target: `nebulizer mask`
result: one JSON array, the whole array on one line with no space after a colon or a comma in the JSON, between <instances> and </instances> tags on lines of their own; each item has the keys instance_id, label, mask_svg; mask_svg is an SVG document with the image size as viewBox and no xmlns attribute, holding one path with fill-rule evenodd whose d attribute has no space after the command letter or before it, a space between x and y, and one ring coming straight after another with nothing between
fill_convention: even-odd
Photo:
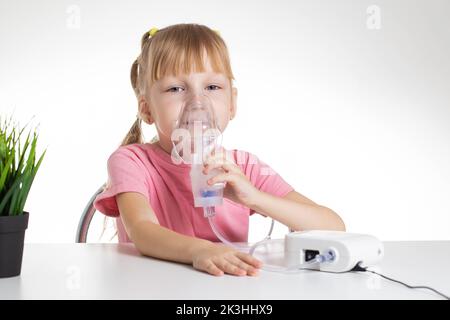
<instances>
[{"instance_id":1,"label":"nebulizer mask","mask_svg":"<svg viewBox=\"0 0 450 320\"><path fill-rule=\"evenodd\" d=\"M203 174L203 165L209 156L221 148L222 136L211 100L207 95L187 95L181 107L171 135L173 147L172 152L172 160L178 163L182 162L191 164L190 176L195 207L202 207L204 216L208 221L213 231L220 240L227 245L254 256L263 262L262 270L291 273L304 269L326 270L333 272L340 272L349 268L356 263L367 262L372 263L378 260L383 250L381 243L374 237L363 235L350 235L344 232L314 230L310 231L288 233L284 239L270 239L274 223L273 219L268 235L264 239L253 244L232 243L221 233L214 220L216 213L215 206L223 206L223 195L224 183L218 183L210 186L206 181L222 172L221 169L213 169L207 174ZM363 250L362 246L368 250Z\"/></svg>"},{"instance_id":2,"label":"nebulizer mask","mask_svg":"<svg viewBox=\"0 0 450 320\"><path fill-rule=\"evenodd\" d=\"M171 136L173 146L172 153L172 158L174 162L182 162L191 164L190 176L195 207L202 207L207 208L222 205L223 201L223 192L224 184L220 183L211 186L207 184L207 180L220 173L220 169L213 169L207 175L203 174L203 165L209 155L217 151L220 145L222 135L217 122L210 98L206 95L188 97L181 107L180 113Z\"/></svg>"}]
</instances>

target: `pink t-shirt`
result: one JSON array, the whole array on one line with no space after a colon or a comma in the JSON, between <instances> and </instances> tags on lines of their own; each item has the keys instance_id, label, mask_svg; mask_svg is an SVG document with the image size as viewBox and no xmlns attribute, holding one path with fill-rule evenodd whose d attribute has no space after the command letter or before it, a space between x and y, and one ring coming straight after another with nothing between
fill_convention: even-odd
<instances>
[{"instance_id":1,"label":"pink t-shirt","mask_svg":"<svg viewBox=\"0 0 450 320\"><path fill-rule=\"evenodd\" d=\"M190 164L174 164L170 155L154 143L123 145L112 153L107 162L108 176L107 189L97 196L94 202L95 209L110 217L117 217L117 221L119 242L130 242L122 223L116 201L115 195L125 192L138 192L146 197L157 218L160 225L182 234L216 242L220 241L213 232L207 220L203 215L203 209L194 207L193 197L190 182ZM229 151L235 162L256 188L265 192L282 197L294 189L271 168L252 154L244 151L233 150ZM247 242L248 238L249 216L254 213L253 210L225 198L223 205L216 207L215 223L227 239L234 242Z\"/></svg>"}]
</instances>

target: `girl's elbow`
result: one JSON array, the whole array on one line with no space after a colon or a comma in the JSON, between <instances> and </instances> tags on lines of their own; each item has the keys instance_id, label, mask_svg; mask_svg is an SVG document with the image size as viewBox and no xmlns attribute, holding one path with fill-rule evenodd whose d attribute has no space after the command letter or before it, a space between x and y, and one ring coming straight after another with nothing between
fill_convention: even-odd
<instances>
[{"instance_id":1,"label":"girl's elbow","mask_svg":"<svg viewBox=\"0 0 450 320\"><path fill-rule=\"evenodd\" d=\"M332 230L337 231L341 231L345 232L346 231L346 227L344 222L343 220L337 213L330 209L325 207L329 212L332 215L330 216L334 216L334 219L330 219L334 221L334 222L331 227Z\"/></svg>"},{"instance_id":2,"label":"girl's elbow","mask_svg":"<svg viewBox=\"0 0 450 320\"><path fill-rule=\"evenodd\" d=\"M346 231L346 227L345 224L342 219L339 219L340 221L338 228L338 231L342 231L344 232Z\"/></svg>"},{"instance_id":3,"label":"girl's elbow","mask_svg":"<svg viewBox=\"0 0 450 320\"><path fill-rule=\"evenodd\" d=\"M338 215L335 213L334 213L336 216L336 231L341 231L345 232L346 231L346 227L344 222L342 218Z\"/></svg>"}]
</instances>

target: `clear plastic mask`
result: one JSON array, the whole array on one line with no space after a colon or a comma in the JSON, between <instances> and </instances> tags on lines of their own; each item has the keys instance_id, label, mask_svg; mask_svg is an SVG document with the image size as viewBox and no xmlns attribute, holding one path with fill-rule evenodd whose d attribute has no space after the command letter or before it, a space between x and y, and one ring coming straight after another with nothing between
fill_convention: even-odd
<instances>
[{"instance_id":1,"label":"clear plastic mask","mask_svg":"<svg viewBox=\"0 0 450 320\"><path fill-rule=\"evenodd\" d=\"M211 100L207 95L190 95L182 105L178 118L174 124L174 127L171 135L171 139L173 144L172 157L175 162L183 162L191 164L203 164L207 156L216 150L220 146L222 137L214 111Z\"/></svg>"},{"instance_id":2,"label":"clear plastic mask","mask_svg":"<svg viewBox=\"0 0 450 320\"><path fill-rule=\"evenodd\" d=\"M222 172L218 169L212 169L206 174L203 173L203 165L209 156L213 154L220 147L221 135L210 98L205 95L195 95L186 99L181 108L179 116L175 124L171 137L173 145L172 154L172 162L177 163L185 162L191 165L190 175L194 202L194 207L209 207L223 204L223 192L224 184L220 183L209 185L207 180Z\"/></svg>"}]
</instances>

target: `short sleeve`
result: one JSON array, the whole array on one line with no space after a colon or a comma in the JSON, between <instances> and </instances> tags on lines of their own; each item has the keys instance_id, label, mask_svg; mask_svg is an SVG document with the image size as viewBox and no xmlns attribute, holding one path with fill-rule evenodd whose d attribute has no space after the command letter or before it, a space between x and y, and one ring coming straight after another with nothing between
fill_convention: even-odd
<instances>
[{"instance_id":1,"label":"short sleeve","mask_svg":"<svg viewBox=\"0 0 450 320\"><path fill-rule=\"evenodd\" d=\"M125 146L118 149L109 157L107 163L108 181L104 191L98 195L94 201L94 208L99 211L108 216L115 217L119 216L119 212L115 196L120 193L127 192L136 192L142 194L148 199L148 183L147 179L146 168L139 154L132 149Z\"/></svg>"},{"instance_id":2,"label":"short sleeve","mask_svg":"<svg viewBox=\"0 0 450 320\"><path fill-rule=\"evenodd\" d=\"M261 160L256 156L248 152L242 151L237 151L238 153L236 159L246 175L255 187L264 192L277 196L282 197L295 189L287 182L271 167L268 164ZM250 209L250 214L254 214L254 211Z\"/></svg>"}]
</instances>

